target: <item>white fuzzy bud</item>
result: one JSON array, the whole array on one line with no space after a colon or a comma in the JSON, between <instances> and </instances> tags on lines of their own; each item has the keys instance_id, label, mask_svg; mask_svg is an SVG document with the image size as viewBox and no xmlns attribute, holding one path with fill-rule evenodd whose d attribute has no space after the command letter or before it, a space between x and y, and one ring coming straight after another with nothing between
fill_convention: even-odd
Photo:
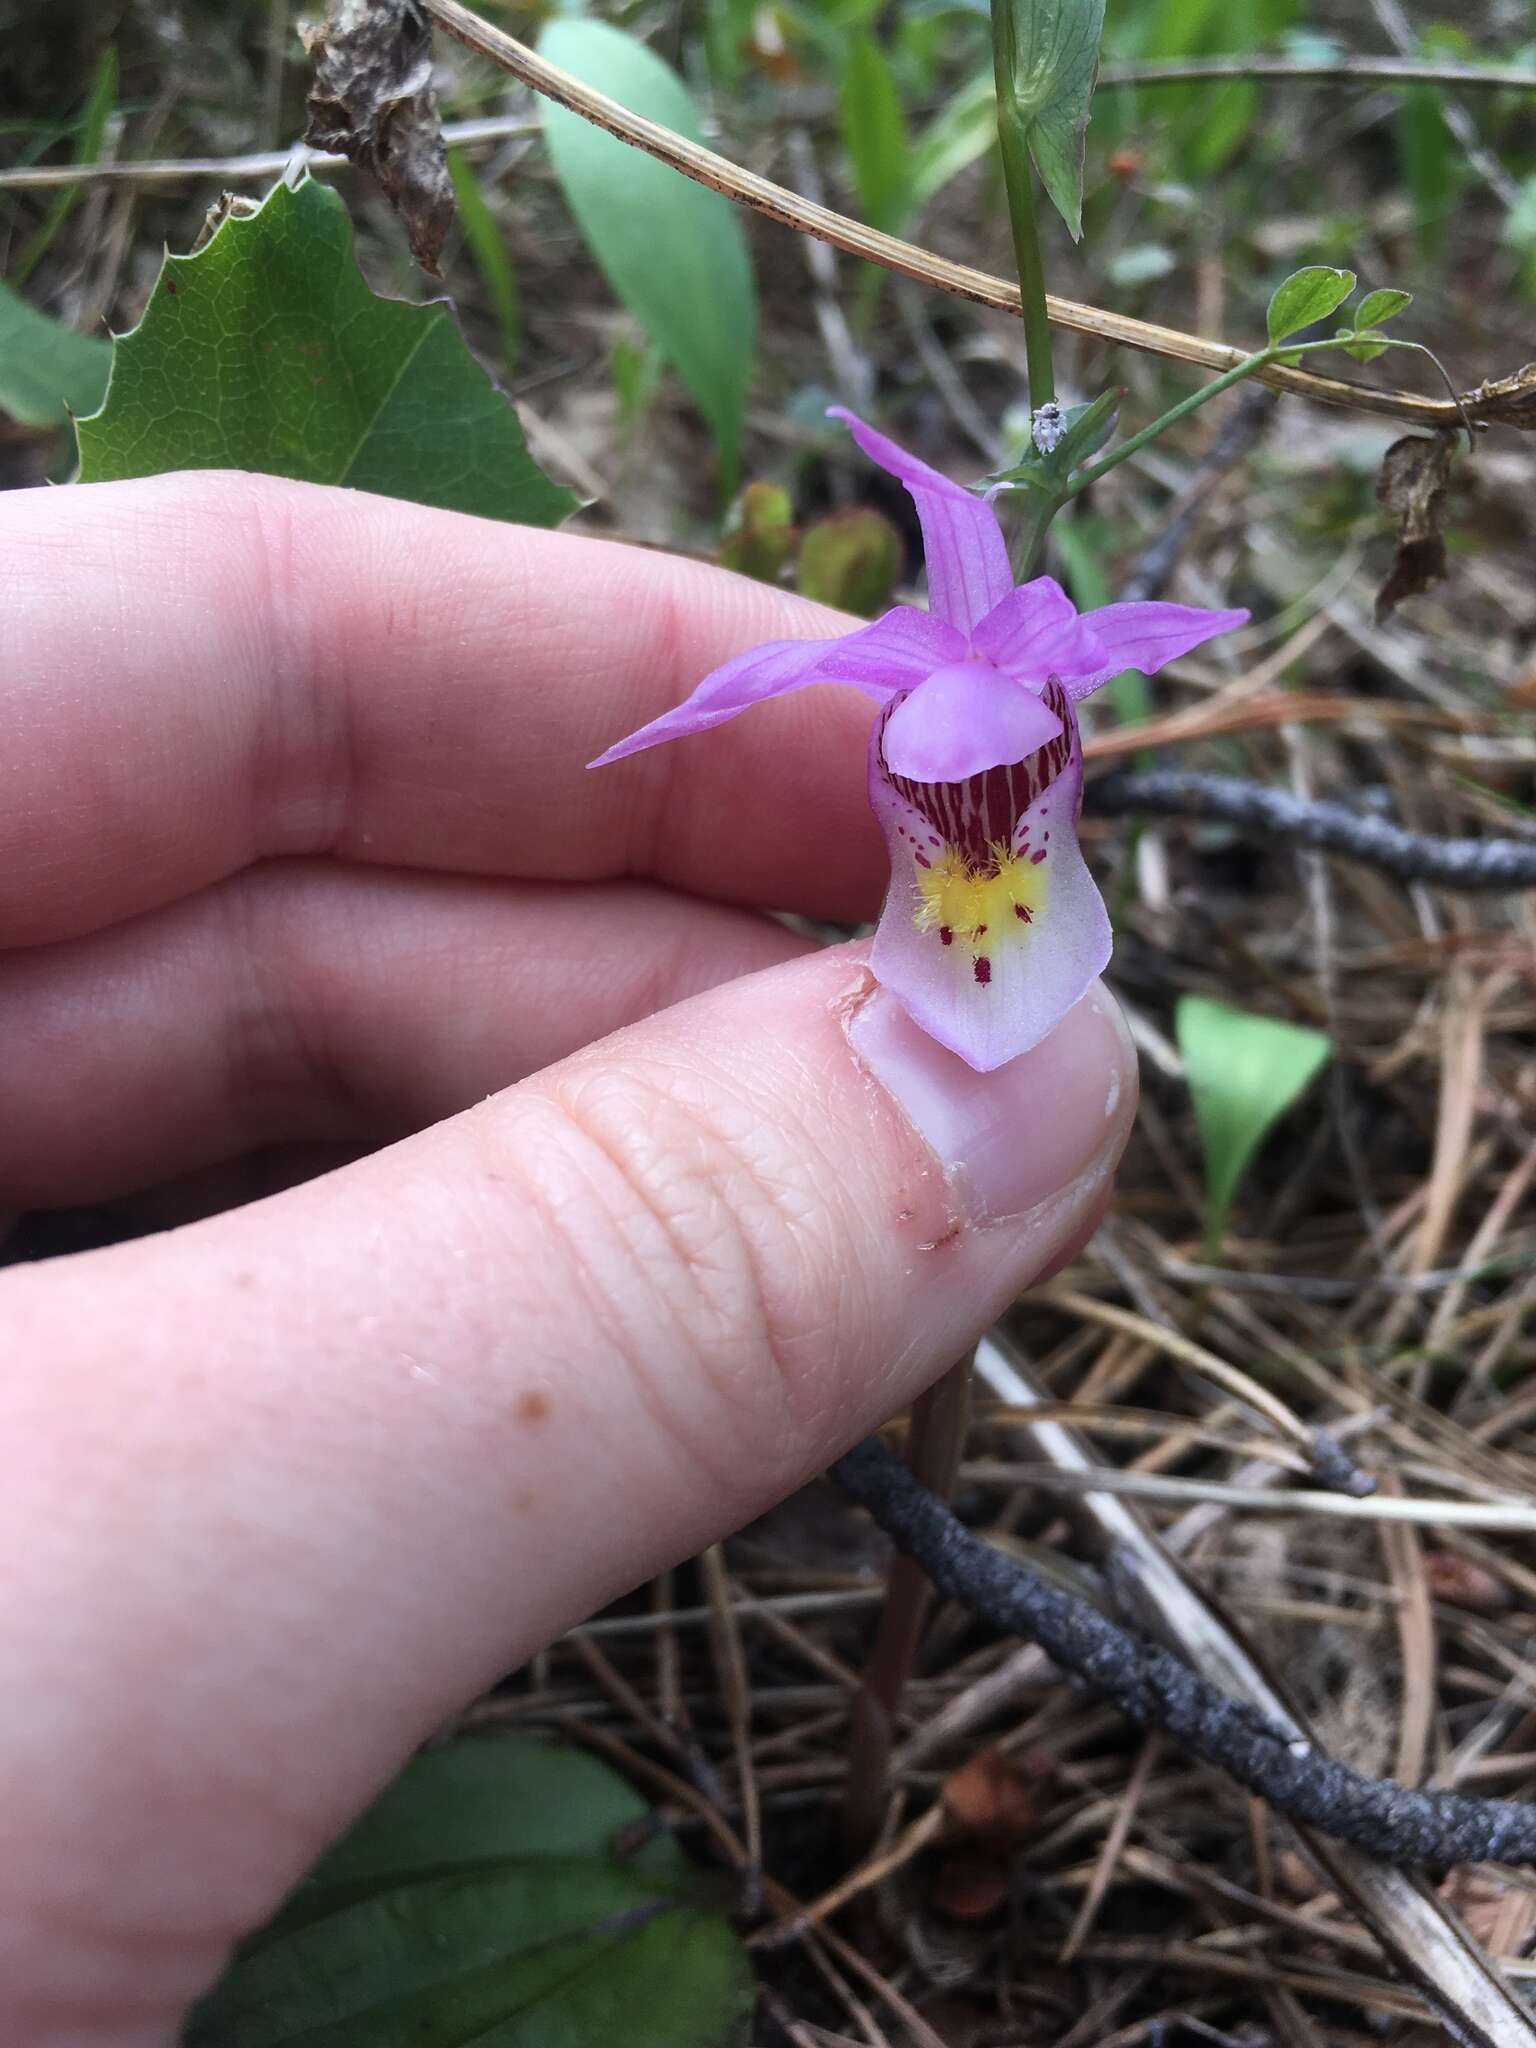
<instances>
[{"instance_id":1,"label":"white fuzzy bud","mask_svg":"<svg viewBox=\"0 0 1536 2048\"><path fill-rule=\"evenodd\" d=\"M1031 420L1031 436L1036 449L1041 456L1049 456L1060 443L1065 432L1065 420L1061 406L1053 400L1046 403L1033 412Z\"/></svg>"}]
</instances>

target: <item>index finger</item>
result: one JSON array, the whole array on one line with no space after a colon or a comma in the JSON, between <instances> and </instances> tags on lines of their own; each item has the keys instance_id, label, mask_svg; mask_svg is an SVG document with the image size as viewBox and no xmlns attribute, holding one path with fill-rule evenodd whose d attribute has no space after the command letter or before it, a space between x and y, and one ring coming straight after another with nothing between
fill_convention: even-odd
<instances>
[{"instance_id":1,"label":"index finger","mask_svg":"<svg viewBox=\"0 0 1536 2048\"><path fill-rule=\"evenodd\" d=\"M885 860L863 796L870 707L853 691L799 693L700 740L589 775L585 761L686 694L709 669L761 639L832 636L848 622L786 593L662 552L483 521L359 493L246 475L189 474L0 497L0 946L76 935L189 892L264 857L321 854L430 869L570 880L643 875L711 897L849 919L876 908Z\"/></svg>"}]
</instances>

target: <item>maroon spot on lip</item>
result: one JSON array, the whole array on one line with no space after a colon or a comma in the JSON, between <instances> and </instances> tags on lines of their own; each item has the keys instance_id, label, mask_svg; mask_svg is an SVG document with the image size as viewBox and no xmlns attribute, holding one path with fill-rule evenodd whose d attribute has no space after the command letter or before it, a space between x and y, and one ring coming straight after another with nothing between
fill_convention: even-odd
<instances>
[{"instance_id":1,"label":"maroon spot on lip","mask_svg":"<svg viewBox=\"0 0 1536 2048\"><path fill-rule=\"evenodd\" d=\"M1042 847L1030 855L1030 860L1032 865L1038 865L1047 858L1047 853L1046 848Z\"/></svg>"},{"instance_id":2,"label":"maroon spot on lip","mask_svg":"<svg viewBox=\"0 0 1536 2048\"><path fill-rule=\"evenodd\" d=\"M983 986L989 985L991 978L991 967L990 960L985 956L980 956L975 959L973 966L974 977L977 983Z\"/></svg>"},{"instance_id":3,"label":"maroon spot on lip","mask_svg":"<svg viewBox=\"0 0 1536 2048\"><path fill-rule=\"evenodd\" d=\"M939 937L942 945L949 946L953 943L953 931L948 925L939 927Z\"/></svg>"},{"instance_id":4,"label":"maroon spot on lip","mask_svg":"<svg viewBox=\"0 0 1536 2048\"><path fill-rule=\"evenodd\" d=\"M1027 924L1032 923L1032 912L1027 906L1015 904L1014 908L1016 918Z\"/></svg>"},{"instance_id":5,"label":"maroon spot on lip","mask_svg":"<svg viewBox=\"0 0 1536 2048\"><path fill-rule=\"evenodd\" d=\"M919 851L914 856L917 864L926 869L931 868L931 863L923 853Z\"/></svg>"}]
</instances>

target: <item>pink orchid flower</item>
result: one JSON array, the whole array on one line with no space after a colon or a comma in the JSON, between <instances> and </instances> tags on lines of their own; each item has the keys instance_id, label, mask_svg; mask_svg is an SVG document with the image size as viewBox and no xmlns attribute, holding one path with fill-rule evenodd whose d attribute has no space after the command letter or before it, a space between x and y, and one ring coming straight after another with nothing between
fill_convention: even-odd
<instances>
[{"instance_id":1,"label":"pink orchid flower","mask_svg":"<svg viewBox=\"0 0 1536 2048\"><path fill-rule=\"evenodd\" d=\"M769 642L715 669L684 702L607 750L594 767L673 738L704 731L764 699L819 682L858 687L879 706L869 749L869 796L890 853L892 880L873 945L872 970L921 1028L980 1072L994 1069L1039 1043L1077 1001L1108 962L1112 942L1107 912L1077 843L1083 756L1075 702L1127 668L1148 674L1249 617L1245 611L1212 611L1159 602L1114 604L1081 615L1052 577L1014 586L1004 537L991 506L838 407L862 451L901 482L914 500L923 533L931 610L899 605L867 625L833 640Z\"/></svg>"}]
</instances>

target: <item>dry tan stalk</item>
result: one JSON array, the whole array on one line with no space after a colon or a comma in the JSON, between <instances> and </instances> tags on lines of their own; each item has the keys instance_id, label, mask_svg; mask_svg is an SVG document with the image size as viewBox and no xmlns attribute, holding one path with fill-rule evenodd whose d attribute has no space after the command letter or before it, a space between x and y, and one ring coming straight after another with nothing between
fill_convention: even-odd
<instances>
[{"instance_id":1,"label":"dry tan stalk","mask_svg":"<svg viewBox=\"0 0 1536 2048\"><path fill-rule=\"evenodd\" d=\"M1161 1747L1160 1739L1155 1731L1146 1737L1102 1845L1082 1901L1060 1953L1059 1961L1064 1968L1074 1960L1091 1930L1123 1854Z\"/></svg>"},{"instance_id":2,"label":"dry tan stalk","mask_svg":"<svg viewBox=\"0 0 1536 2048\"><path fill-rule=\"evenodd\" d=\"M937 255L822 207L621 106L452 0L422 0L427 12L445 31L479 55L557 103L717 192L784 225L953 296L1017 316L1021 307L1017 285ZM1047 311L1052 324L1104 341L1220 373L1242 362L1248 351L1047 294ZM1403 391L1379 391L1294 367L1272 365L1257 373L1258 381L1301 397L1431 427L1458 427L1467 406L1476 418L1476 394L1461 400L1429 398ZM1511 423L1524 423L1517 408Z\"/></svg>"},{"instance_id":3,"label":"dry tan stalk","mask_svg":"<svg viewBox=\"0 0 1536 2048\"><path fill-rule=\"evenodd\" d=\"M1313 1433L1278 1397L1220 1357L1174 1330L1140 1315L1070 1289L1052 1287L1043 1291L1042 1298L1065 1313L1098 1323L1139 1340L1196 1373L1215 1381L1248 1407L1265 1416L1280 1434L1310 1449Z\"/></svg>"},{"instance_id":4,"label":"dry tan stalk","mask_svg":"<svg viewBox=\"0 0 1536 2048\"><path fill-rule=\"evenodd\" d=\"M944 1803L936 1800L917 1820L909 1824L894 1841L865 1858L825 1893L784 1919L756 1932L747 1940L750 1947L775 1948L821 1925L850 1901L897 1873L942 1832L946 1817Z\"/></svg>"},{"instance_id":5,"label":"dry tan stalk","mask_svg":"<svg viewBox=\"0 0 1536 2048\"><path fill-rule=\"evenodd\" d=\"M752 1757L752 1694L737 1619L733 1610L731 1588L720 1544L710 1545L698 1560L706 1597L711 1609L710 1640L714 1665L726 1711L736 1765L750 1868L756 1874L762 1865L761 1811Z\"/></svg>"},{"instance_id":6,"label":"dry tan stalk","mask_svg":"<svg viewBox=\"0 0 1536 2048\"><path fill-rule=\"evenodd\" d=\"M1400 1523L1384 1523L1379 1532L1380 1547L1397 1600L1395 1611L1403 1684L1403 1694L1393 1775L1401 1783L1420 1786L1426 1779L1432 1723L1436 1709L1438 1650L1421 1537L1416 1529ZM1382 1471L1379 1482L1384 1493L1400 1497L1403 1489L1396 1473L1389 1469Z\"/></svg>"}]
</instances>

